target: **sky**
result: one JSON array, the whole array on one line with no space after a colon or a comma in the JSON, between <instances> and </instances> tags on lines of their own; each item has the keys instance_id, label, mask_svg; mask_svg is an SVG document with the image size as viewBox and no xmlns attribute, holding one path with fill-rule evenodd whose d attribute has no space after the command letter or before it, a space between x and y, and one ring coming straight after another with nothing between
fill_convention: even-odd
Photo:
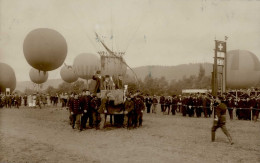
<instances>
[{"instance_id":1,"label":"sky","mask_svg":"<svg viewBox=\"0 0 260 163\"><path fill-rule=\"evenodd\" d=\"M0 62L9 64L14 70L16 75L17 81L26 81L30 80L29 75L30 67L25 58L23 52L23 43L26 36L30 31L39 28L50 28L55 30L62 34L66 40L68 48L68 52L65 60L65 64L72 65L75 57L81 53L92 53L98 55L97 51L103 51L101 44L97 41L94 33L97 32L103 39L107 46L115 51L121 52L125 52L125 59L130 67L135 67L149 65L162 65L169 66L192 63L201 63L208 62L213 63L214 47L214 40L224 40L225 36L228 36L227 45L227 50L241 49L251 51L260 59L260 0L75 0L22 0L0 0ZM60 68L49 72L49 78L60 78Z\"/></svg>"}]
</instances>

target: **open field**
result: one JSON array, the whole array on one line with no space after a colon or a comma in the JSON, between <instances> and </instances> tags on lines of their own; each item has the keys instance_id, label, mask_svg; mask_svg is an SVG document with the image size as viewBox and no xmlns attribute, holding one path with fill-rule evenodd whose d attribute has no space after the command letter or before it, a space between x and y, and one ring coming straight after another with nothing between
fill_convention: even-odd
<instances>
[{"instance_id":1,"label":"open field","mask_svg":"<svg viewBox=\"0 0 260 163\"><path fill-rule=\"evenodd\" d=\"M68 162L140 162L203 162L232 162L236 163L241 162L260 162L260 122L241 121L235 120L231 121L227 120L227 127L234 141L235 145L230 145L224 133L219 129L216 134L216 142L211 142L211 135L212 118L191 118L187 117L167 115L157 112L157 114L144 114L144 122L141 128L129 130L122 128L115 128L109 127L103 130L88 129L81 132L75 129L73 130L68 123L68 112L66 109L56 108L34 109L24 108L18 109L0 109L0 162L59 162L63 163Z\"/></svg>"}]
</instances>

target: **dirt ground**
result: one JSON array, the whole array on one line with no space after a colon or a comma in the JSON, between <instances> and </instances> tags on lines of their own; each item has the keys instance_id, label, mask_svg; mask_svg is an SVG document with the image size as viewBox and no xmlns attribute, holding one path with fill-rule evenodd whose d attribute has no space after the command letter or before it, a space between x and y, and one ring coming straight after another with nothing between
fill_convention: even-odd
<instances>
[{"instance_id":1,"label":"dirt ground","mask_svg":"<svg viewBox=\"0 0 260 163\"><path fill-rule=\"evenodd\" d=\"M116 128L109 127L103 130L90 129L80 132L74 128L74 131L68 123L68 110L59 108L51 108L37 109L21 108L19 109L0 109L0 162L32 162L36 163L47 162L58 162L62 163L79 162L121 162L147 162L151 163L164 162L232 162L236 163L243 162L260 162L260 122L241 121L235 120L231 121L227 120L227 127L234 141L235 145L230 145L224 133L219 129L216 134L216 142L211 142L211 135L212 118L195 118L183 117L179 114L175 116L169 115L163 115L159 112L156 114L144 114L144 119L143 126L137 129L128 130L124 128Z\"/></svg>"}]
</instances>

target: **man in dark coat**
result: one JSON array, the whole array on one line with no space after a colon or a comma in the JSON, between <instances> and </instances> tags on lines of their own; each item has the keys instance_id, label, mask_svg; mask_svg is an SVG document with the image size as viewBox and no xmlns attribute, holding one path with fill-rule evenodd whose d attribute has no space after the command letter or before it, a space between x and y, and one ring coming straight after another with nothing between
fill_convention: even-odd
<instances>
[{"instance_id":1,"label":"man in dark coat","mask_svg":"<svg viewBox=\"0 0 260 163\"><path fill-rule=\"evenodd\" d=\"M23 97L24 102L24 106L27 106L27 95L26 93Z\"/></svg>"},{"instance_id":2,"label":"man in dark coat","mask_svg":"<svg viewBox=\"0 0 260 163\"><path fill-rule=\"evenodd\" d=\"M83 110L83 115L81 119L81 124L83 129L86 129L86 125L88 120L89 120L89 127L91 127L92 129L93 125L92 108L90 106L91 98L89 90L83 90L82 95L80 99L80 106Z\"/></svg>"},{"instance_id":3,"label":"man in dark coat","mask_svg":"<svg viewBox=\"0 0 260 163\"><path fill-rule=\"evenodd\" d=\"M104 123L101 124L101 127L100 124L101 119L100 114L102 114L102 116L103 116L105 110L102 106L102 108L100 107L101 103L101 99L100 99L94 94L90 103L90 104L92 111L93 123L93 127L96 127L96 129L102 129L104 127ZM103 118L105 117L103 117L101 117Z\"/></svg>"},{"instance_id":4,"label":"man in dark coat","mask_svg":"<svg viewBox=\"0 0 260 163\"><path fill-rule=\"evenodd\" d=\"M102 72L98 71L97 70L96 75L94 75L92 79L95 80L96 80L96 85L94 89L94 93L100 93L101 89L103 89L103 80L104 80L102 76L101 77L101 73Z\"/></svg>"},{"instance_id":5,"label":"man in dark coat","mask_svg":"<svg viewBox=\"0 0 260 163\"><path fill-rule=\"evenodd\" d=\"M161 106L161 112L164 112L165 101L165 97L163 96L161 96L159 102Z\"/></svg>"},{"instance_id":6,"label":"man in dark coat","mask_svg":"<svg viewBox=\"0 0 260 163\"><path fill-rule=\"evenodd\" d=\"M190 95L189 98L187 100L187 112L189 116L190 117L194 116L194 108L193 103L194 105L194 100Z\"/></svg>"},{"instance_id":7,"label":"man in dark coat","mask_svg":"<svg viewBox=\"0 0 260 163\"><path fill-rule=\"evenodd\" d=\"M81 131L82 129L81 124L80 126L81 118L83 111L81 107L80 106L80 102L79 98L77 94L75 94L74 97L73 101L69 108L71 114L72 126L73 130L75 126L76 123L76 128L80 130Z\"/></svg>"},{"instance_id":8,"label":"man in dark coat","mask_svg":"<svg viewBox=\"0 0 260 163\"><path fill-rule=\"evenodd\" d=\"M124 112L125 115L124 120L124 128L126 125L128 129L132 127L133 127L134 110L134 105L135 107L133 99L129 96L126 99L126 100L124 104L125 111Z\"/></svg>"},{"instance_id":9,"label":"man in dark coat","mask_svg":"<svg viewBox=\"0 0 260 163\"><path fill-rule=\"evenodd\" d=\"M171 109L172 115L174 115L176 114L177 106L177 99L175 95L174 95L172 99L171 106L172 104L172 111Z\"/></svg>"},{"instance_id":10,"label":"man in dark coat","mask_svg":"<svg viewBox=\"0 0 260 163\"><path fill-rule=\"evenodd\" d=\"M145 99L145 104L147 109L147 113L150 113L151 106L152 104L152 100L148 94L147 97Z\"/></svg>"},{"instance_id":11,"label":"man in dark coat","mask_svg":"<svg viewBox=\"0 0 260 163\"><path fill-rule=\"evenodd\" d=\"M167 108L168 110L168 116L171 109L171 101L172 103L171 98L170 96L165 99L165 104L164 113L167 112Z\"/></svg>"},{"instance_id":12,"label":"man in dark coat","mask_svg":"<svg viewBox=\"0 0 260 163\"><path fill-rule=\"evenodd\" d=\"M232 97L229 97L228 101L227 99L227 105L228 111L230 118L230 120L233 120L233 109L235 106L235 102L233 98Z\"/></svg>"},{"instance_id":13,"label":"man in dark coat","mask_svg":"<svg viewBox=\"0 0 260 163\"><path fill-rule=\"evenodd\" d=\"M214 120L213 125L211 130L211 134L212 142L216 141L215 140L215 134L216 130L220 127L224 133L227 137L231 145L233 144L232 138L231 137L228 131L227 130L225 123L226 123L226 119L225 115L226 115L227 106L222 102L221 102L219 98L216 98L217 106L215 108Z\"/></svg>"},{"instance_id":14,"label":"man in dark coat","mask_svg":"<svg viewBox=\"0 0 260 163\"><path fill-rule=\"evenodd\" d=\"M134 122L134 127L138 127L142 126L143 118L143 112L145 108L144 103L141 96L139 95L135 97L134 100L134 119L133 124Z\"/></svg>"}]
</instances>

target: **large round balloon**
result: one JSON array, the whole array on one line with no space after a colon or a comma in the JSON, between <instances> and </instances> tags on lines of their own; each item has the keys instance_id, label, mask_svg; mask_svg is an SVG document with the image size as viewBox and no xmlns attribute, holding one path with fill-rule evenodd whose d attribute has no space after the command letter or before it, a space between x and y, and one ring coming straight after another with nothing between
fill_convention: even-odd
<instances>
[{"instance_id":1,"label":"large round balloon","mask_svg":"<svg viewBox=\"0 0 260 163\"><path fill-rule=\"evenodd\" d=\"M120 75L124 76L126 74L127 68L127 67L123 58L122 57L106 56L102 56L101 59L101 66L102 74L105 75L116 76Z\"/></svg>"},{"instance_id":2,"label":"large round balloon","mask_svg":"<svg viewBox=\"0 0 260 163\"><path fill-rule=\"evenodd\" d=\"M31 81L37 84L41 84L47 81L48 77L48 72L39 71L39 70L33 68L32 67L29 73L29 74Z\"/></svg>"},{"instance_id":3,"label":"large round balloon","mask_svg":"<svg viewBox=\"0 0 260 163\"><path fill-rule=\"evenodd\" d=\"M245 50L232 50L227 53L227 87L230 88L236 88L236 89L253 87L254 86L259 82L260 78L260 64L259 60L256 56L256 55L249 51Z\"/></svg>"},{"instance_id":4,"label":"large round balloon","mask_svg":"<svg viewBox=\"0 0 260 163\"><path fill-rule=\"evenodd\" d=\"M62 65L67 55L67 45L66 41L62 35L58 32L52 29L44 28L40 28L32 31L27 35L24 41L23 48L24 55L27 61L30 65L36 69L43 71L50 71L56 69Z\"/></svg>"},{"instance_id":5,"label":"large round balloon","mask_svg":"<svg viewBox=\"0 0 260 163\"><path fill-rule=\"evenodd\" d=\"M4 63L0 63L0 92L5 92L6 90L6 88L10 88L10 91L13 92L13 91L16 87L16 78L14 70L8 65Z\"/></svg>"},{"instance_id":6,"label":"large round balloon","mask_svg":"<svg viewBox=\"0 0 260 163\"><path fill-rule=\"evenodd\" d=\"M79 54L74 60L73 64L73 68L79 77L83 79L91 79L94 74L95 74L97 70L100 70L100 60L97 55L88 53L81 53L83 54Z\"/></svg>"},{"instance_id":7,"label":"large round balloon","mask_svg":"<svg viewBox=\"0 0 260 163\"><path fill-rule=\"evenodd\" d=\"M78 80L78 76L77 75L72 67L73 66L65 66L67 65L63 66L60 72L61 78L66 82L70 83L74 82Z\"/></svg>"}]
</instances>

